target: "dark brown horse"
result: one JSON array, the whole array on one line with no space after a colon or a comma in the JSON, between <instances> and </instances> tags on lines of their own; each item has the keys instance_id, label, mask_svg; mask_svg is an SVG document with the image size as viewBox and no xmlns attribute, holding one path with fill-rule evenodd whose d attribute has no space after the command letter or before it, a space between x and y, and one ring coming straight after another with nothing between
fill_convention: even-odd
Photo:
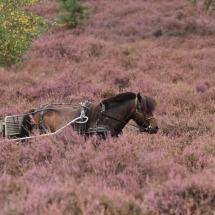
<instances>
[{"instance_id":1,"label":"dark brown horse","mask_svg":"<svg viewBox=\"0 0 215 215\"><path fill-rule=\"evenodd\" d=\"M155 109L156 103L153 99L146 96L141 96L140 93L136 94L131 92L122 93L110 98L104 100L100 103L96 104L92 104L86 100L78 109L68 105L58 105L52 104L48 105L44 105L38 108L30 110L24 117L21 128L21 137L28 137L32 131L36 126L40 131L40 135L48 132L55 133L59 131L66 126L71 124L76 131L80 134L86 134L86 135L95 133L100 134L104 139L107 132L109 131L112 136L118 136L127 123L132 119L137 123L136 127L142 132L147 132L151 134L157 133L158 129L157 122L152 113Z\"/></svg>"}]
</instances>

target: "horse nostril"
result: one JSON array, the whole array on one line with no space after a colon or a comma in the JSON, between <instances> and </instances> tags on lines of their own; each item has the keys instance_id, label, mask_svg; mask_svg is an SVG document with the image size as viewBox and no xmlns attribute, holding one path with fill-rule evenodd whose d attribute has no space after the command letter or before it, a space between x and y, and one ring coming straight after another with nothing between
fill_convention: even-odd
<instances>
[{"instance_id":1,"label":"horse nostril","mask_svg":"<svg viewBox=\"0 0 215 215\"><path fill-rule=\"evenodd\" d=\"M158 130L158 126L156 126L155 129Z\"/></svg>"}]
</instances>

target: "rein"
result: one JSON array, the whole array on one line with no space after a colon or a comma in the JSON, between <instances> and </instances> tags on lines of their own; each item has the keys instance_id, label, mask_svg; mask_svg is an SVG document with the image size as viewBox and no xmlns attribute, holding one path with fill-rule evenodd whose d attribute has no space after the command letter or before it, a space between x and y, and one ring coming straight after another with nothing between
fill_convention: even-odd
<instances>
[{"instance_id":1,"label":"rein","mask_svg":"<svg viewBox=\"0 0 215 215\"><path fill-rule=\"evenodd\" d=\"M106 114L102 112L102 116L106 116L107 117L115 120L125 124L126 125L127 124L137 128L140 128L140 126L138 126L131 124L127 123L124 121L120 120L116 118ZM144 121L144 123L145 123L145 122Z\"/></svg>"},{"instance_id":2,"label":"rein","mask_svg":"<svg viewBox=\"0 0 215 215\"><path fill-rule=\"evenodd\" d=\"M126 126L126 124L130 126L132 126L139 129L142 127L134 125L133 124L127 123L123 121L113 117L102 112L102 116L105 116L108 124L111 128L112 127L108 120L108 118L110 118L125 124ZM118 133L114 131L112 132L115 133L117 136L118 134ZM145 129L145 132L149 131Z\"/></svg>"}]
</instances>

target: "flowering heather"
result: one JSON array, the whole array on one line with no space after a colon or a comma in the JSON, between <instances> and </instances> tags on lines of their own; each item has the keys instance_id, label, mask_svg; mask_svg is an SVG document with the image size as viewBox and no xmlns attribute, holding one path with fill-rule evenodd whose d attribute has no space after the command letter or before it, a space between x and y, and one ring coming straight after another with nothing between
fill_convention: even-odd
<instances>
[{"instance_id":1,"label":"flowering heather","mask_svg":"<svg viewBox=\"0 0 215 215\"><path fill-rule=\"evenodd\" d=\"M208 16L200 3L194 8L188 0L154 1L131 0L117 1L112 0L104 1L85 0L86 4L91 6L91 19L85 21L85 25L71 30L52 26L50 32L35 40L29 52L30 60L20 67L13 66L7 71L0 67L0 117L15 114L22 114L31 109L46 103L70 103L75 105L86 100L97 102L121 92L129 91L153 97L158 104L154 114L159 123L159 132L155 135L142 134L126 126L119 138L108 138L102 141L94 135L87 140L77 134L69 127L56 136L38 137L27 142L18 144L1 139L0 146L0 215L54 214L58 215L67 214L103 215L114 214L120 215L169 214L215 214L215 187L214 183L215 153L215 102L215 44L214 40L215 32L214 19L215 14ZM40 3L28 9L51 20L61 12L58 4L54 0L50 0L46 3Z\"/></svg>"}]
</instances>

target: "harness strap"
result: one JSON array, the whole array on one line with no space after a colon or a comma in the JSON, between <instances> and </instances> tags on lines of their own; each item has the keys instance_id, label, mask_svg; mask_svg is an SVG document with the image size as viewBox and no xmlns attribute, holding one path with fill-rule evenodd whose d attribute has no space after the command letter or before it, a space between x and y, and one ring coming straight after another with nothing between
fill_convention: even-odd
<instances>
[{"instance_id":1,"label":"harness strap","mask_svg":"<svg viewBox=\"0 0 215 215\"><path fill-rule=\"evenodd\" d=\"M105 119L109 127L109 129L112 134L113 135L117 137L118 137L119 134L122 133L122 129L120 132L116 132L108 119L109 118L113 119L120 122L124 124L128 124L127 123L121 120L115 118L111 116L106 114L105 112L104 114L105 110L105 106L102 102L101 105L102 103L102 108L101 112L102 116L105 116Z\"/></svg>"},{"instance_id":2,"label":"harness strap","mask_svg":"<svg viewBox=\"0 0 215 215\"><path fill-rule=\"evenodd\" d=\"M44 111L46 108L47 107L50 105L48 104L43 108L45 109L42 109L41 113L40 111L40 119L38 125L38 127L41 135L42 134L47 133L48 130L44 123L43 119Z\"/></svg>"},{"instance_id":3,"label":"harness strap","mask_svg":"<svg viewBox=\"0 0 215 215\"><path fill-rule=\"evenodd\" d=\"M81 113L80 118L81 116L81 122L83 122L88 108L87 105L89 102L87 99L84 103L80 103L81 105ZM78 132L81 134L85 133L86 129L86 123L79 123L78 126Z\"/></svg>"},{"instance_id":4,"label":"harness strap","mask_svg":"<svg viewBox=\"0 0 215 215\"><path fill-rule=\"evenodd\" d=\"M116 136L117 138L119 134L123 132L122 131L118 132L116 132L110 122L109 122L107 117L104 119L106 119L108 126L109 124L111 134L113 135L111 136Z\"/></svg>"}]
</instances>

